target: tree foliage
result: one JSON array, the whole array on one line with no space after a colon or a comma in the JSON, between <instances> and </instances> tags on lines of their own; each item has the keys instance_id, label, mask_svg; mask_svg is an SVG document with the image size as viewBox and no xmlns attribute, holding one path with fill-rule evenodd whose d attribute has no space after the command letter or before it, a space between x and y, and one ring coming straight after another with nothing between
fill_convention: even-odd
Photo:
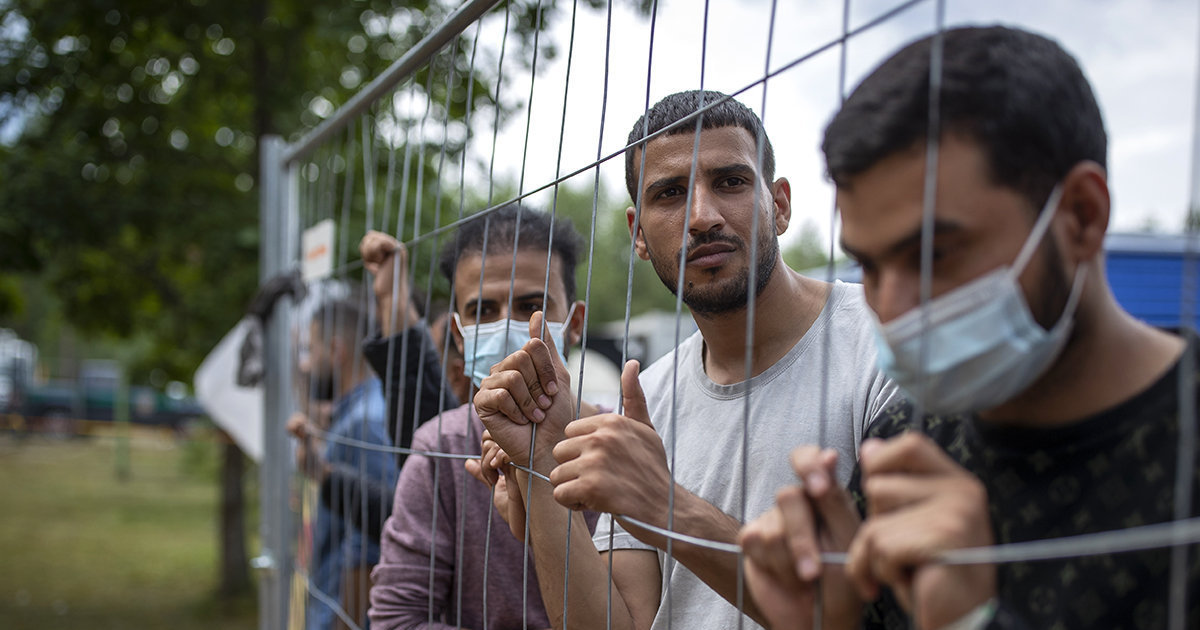
<instances>
[{"instance_id":1,"label":"tree foliage","mask_svg":"<svg viewBox=\"0 0 1200 630\"><path fill-rule=\"evenodd\" d=\"M41 0L0 0L0 170L0 322L16 317L22 302L14 287L16 274L43 284L56 296L66 322L86 335L144 339L146 349L133 363L135 377L160 367L176 378L187 378L203 356L238 317L257 284L258 200L255 191L259 138L271 132L293 137L314 125L444 19L458 3L447 0L410 0L400 7L384 0L193 0L165 3L148 0L96 0L52 3ZM508 54L518 63L529 59L534 33L567 11L527 0L509 6L516 46ZM466 54L457 54L458 83L427 82L443 92L428 95L441 103L446 89L454 90L449 116L460 118L469 110L489 106L492 78L481 64L476 70L471 102L466 102ZM453 45L466 52L471 41L465 33ZM419 72L413 83L425 86L427 76ZM503 103L502 110L514 110L520 103Z\"/></svg>"}]
</instances>

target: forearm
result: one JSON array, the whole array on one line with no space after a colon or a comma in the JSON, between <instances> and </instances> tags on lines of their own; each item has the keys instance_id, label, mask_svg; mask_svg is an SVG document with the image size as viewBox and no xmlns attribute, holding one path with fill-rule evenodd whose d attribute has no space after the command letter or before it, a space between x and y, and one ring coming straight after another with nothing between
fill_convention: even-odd
<instances>
[{"instance_id":1,"label":"forearm","mask_svg":"<svg viewBox=\"0 0 1200 630\"><path fill-rule=\"evenodd\" d=\"M588 526L582 512L569 510L555 502L552 485L536 478L529 486L530 475L519 471L512 479L518 483L529 507L528 532L543 602L554 627L631 629L639 627L618 588L609 589L609 565L593 544ZM564 610L564 588L570 589ZM564 576L564 568L568 566L568 552L570 576ZM570 522L570 537L568 541L568 522Z\"/></svg>"},{"instance_id":2,"label":"forearm","mask_svg":"<svg viewBox=\"0 0 1200 630\"><path fill-rule=\"evenodd\" d=\"M371 627L377 630L408 630L417 628L433 630L447 630L458 626L444 623L445 600L436 596L431 609L428 585L428 561L423 567L388 564L386 557L373 574L374 583L370 596L371 606L370 613Z\"/></svg>"},{"instance_id":3,"label":"forearm","mask_svg":"<svg viewBox=\"0 0 1200 630\"><path fill-rule=\"evenodd\" d=\"M456 573L456 523L442 511L434 518L437 502L432 481L435 474L434 465L441 465L443 478L450 465L445 462L436 462L423 455L409 459L410 470L401 475L394 492L395 509L385 524L380 542L380 559L372 574L371 603L371 626L386 630L409 630L415 628L454 628L452 599ZM428 444L418 438L416 447L427 448Z\"/></svg>"},{"instance_id":4,"label":"forearm","mask_svg":"<svg viewBox=\"0 0 1200 630\"><path fill-rule=\"evenodd\" d=\"M388 336L397 330L403 330L420 320L420 315L414 303L408 296L404 296L401 302L397 303L392 297L390 293L377 296L377 317L383 336Z\"/></svg>"},{"instance_id":5,"label":"forearm","mask_svg":"<svg viewBox=\"0 0 1200 630\"><path fill-rule=\"evenodd\" d=\"M432 339L423 325L413 325L397 336L367 339L363 344L364 355L371 367L385 384L385 396L388 402L388 416L389 436L393 445L403 448L409 447L415 428L441 411L456 408L459 404L453 393L443 386L441 367Z\"/></svg>"},{"instance_id":6,"label":"forearm","mask_svg":"<svg viewBox=\"0 0 1200 630\"><path fill-rule=\"evenodd\" d=\"M715 549L677 539L670 539L670 554L722 597L735 606L741 606L744 612L761 624L767 623L755 606L748 593L743 590L739 602L739 587L740 555L733 552ZM742 523L675 483L674 490L674 521L667 524L664 513L663 521L649 524L695 538L735 545ZM668 537L641 527L625 519L618 519L626 530L639 540L664 551L668 551Z\"/></svg>"}]
</instances>

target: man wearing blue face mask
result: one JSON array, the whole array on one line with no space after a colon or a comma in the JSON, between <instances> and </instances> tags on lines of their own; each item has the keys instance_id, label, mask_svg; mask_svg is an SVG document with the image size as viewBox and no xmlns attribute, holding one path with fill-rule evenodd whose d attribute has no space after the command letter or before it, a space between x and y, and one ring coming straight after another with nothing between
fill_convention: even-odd
<instances>
[{"instance_id":1,"label":"man wearing blue face mask","mask_svg":"<svg viewBox=\"0 0 1200 630\"><path fill-rule=\"evenodd\" d=\"M1046 560L949 564L947 555L960 549L1109 532L1196 516L1200 486L1194 462L1196 443L1180 438L1196 417L1180 405L1196 403L1192 340L1136 321L1115 301L1104 274L1103 246L1110 210L1106 168L1107 139L1098 105L1078 64L1053 41L1025 31L995 27L954 29L943 33L943 60L929 302L921 304L921 258L931 46L930 37L903 48L864 79L828 126L823 147L843 218L842 247L862 264L866 299L876 315L881 364L916 401L870 428L849 494L828 483L835 454L804 446L791 456L801 484L780 493L774 508L742 531L748 583L759 607L780 627L804 627L812 621L817 579L821 578L826 627L907 627L910 616L919 628L1135 628L1194 627L1200 622L1200 563L1168 548L1169 539L1126 553L1065 554ZM820 551L847 551L846 569L821 565Z\"/></svg>"},{"instance_id":2,"label":"man wearing blue face mask","mask_svg":"<svg viewBox=\"0 0 1200 630\"><path fill-rule=\"evenodd\" d=\"M381 561L373 572L370 617L373 628L446 627L549 628L535 574L524 580L525 548L493 508L490 488L468 477L463 460L478 469L483 427L471 403L446 411L419 427L412 438L413 454L406 460L396 487L392 515L383 527ZM575 276L579 239L570 221L511 204L463 223L442 251L439 268L452 285L451 336L461 355L462 370L476 388L494 364L529 340L529 319L536 311L546 312L546 334L553 337L565 360L565 349L578 342L583 332L585 303L576 300ZM452 457L431 457L422 453L448 454ZM594 527L596 515L588 515L589 527ZM584 402L585 414L596 410Z\"/></svg>"},{"instance_id":3,"label":"man wearing blue face mask","mask_svg":"<svg viewBox=\"0 0 1200 630\"><path fill-rule=\"evenodd\" d=\"M526 322L518 319L508 318L490 322L465 326L457 312L452 315L457 335L461 337L463 357L470 357L465 360L464 371L476 388L489 375L491 367L509 355L523 347L530 338ZM572 303L563 322L545 321L546 333L554 340L557 351L564 365L567 361L565 351L573 341L567 337L567 326L574 318L577 303Z\"/></svg>"}]
</instances>

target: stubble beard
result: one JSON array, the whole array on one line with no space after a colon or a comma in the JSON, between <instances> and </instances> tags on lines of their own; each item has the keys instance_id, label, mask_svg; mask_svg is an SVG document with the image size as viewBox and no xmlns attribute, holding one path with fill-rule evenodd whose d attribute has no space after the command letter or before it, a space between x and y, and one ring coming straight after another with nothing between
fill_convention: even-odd
<instances>
[{"instance_id":1,"label":"stubble beard","mask_svg":"<svg viewBox=\"0 0 1200 630\"><path fill-rule=\"evenodd\" d=\"M1068 277L1056 244L1051 235L1047 235L1045 245L1043 245L1043 278L1037 293L1039 303L1029 305L1035 320L1043 329L1050 330L1058 323L1064 313L1072 287L1072 279Z\"/></svg>"},{"instance_id":2,"label":"stubble beard","mask_svg":"<svg viewBox=\"0 0 1200 630\"><path fill-rule=\"evenodd\" d=\"M735 312L747 308L749 277L749 271L747 267L733 277L721 282L699 288L690 282L684 282L682 300L694 314L708 317ZM779 249L777 235L768 230L761 230L757 251L754 297L758 297L766 287L776 267ZM678 254L668 257L656 256L647 244L650 260L660 280L673 295L677 295L679 276L678 268L679 258ZM744 240L737 236L724 234L706 235L689 239L688 251L700 245L713 242L727 242L735 245L738 250L747 250ZM716 273L704 271L699 273Z\"/></svg>"}]
</instances>

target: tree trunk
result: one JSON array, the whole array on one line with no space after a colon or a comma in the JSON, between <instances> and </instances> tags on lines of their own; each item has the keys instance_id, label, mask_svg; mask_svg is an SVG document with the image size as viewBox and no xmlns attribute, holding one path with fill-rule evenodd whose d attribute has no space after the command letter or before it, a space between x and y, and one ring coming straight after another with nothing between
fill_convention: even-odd
<instances>
[{"instance_id":1,"label":"tree trunk","mask_svg":"<svg viewBox=\"0 0 1200 630\"><path fill-rule=\"evenodd\" d=\"M221 432L223 459L221 471L220 536L220 579L217 592L222 598L229 599L248 593L250 585L246 553L244 488L245 456L235 442L226 433Z\"/></svg>"}]
</instances>

